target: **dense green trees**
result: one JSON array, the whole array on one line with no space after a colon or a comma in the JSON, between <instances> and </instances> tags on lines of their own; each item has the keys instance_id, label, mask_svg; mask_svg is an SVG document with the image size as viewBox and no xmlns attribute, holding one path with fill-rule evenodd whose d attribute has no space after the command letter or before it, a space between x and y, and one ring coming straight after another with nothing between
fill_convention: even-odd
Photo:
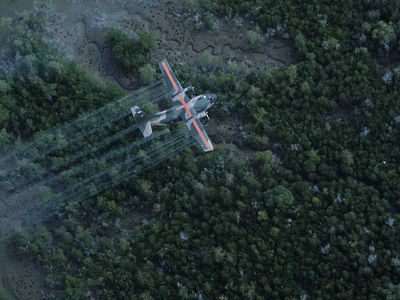
<instances>
[{"instance_id":1,"label":"dense green trees","mask_svg":"<svg viewBox=\"0 0 400 300\"><path fill-rule=\"evenodd\" d=\"M110 29L106 35L106 39L110 44L114 58L124 69L130 71L134 71L145 65L149 60L150 55L150 51L156 49L158 46L156 36L154 33L148 32L141 32L137 38L131 38L125 33L119 30L115 29Z\"/></svg>"},{"instance_id":2,"label":"dense green trees","mask_svg":"<svg viewBox=\"0 0 400 300\"><path fill-rule=\"evenodd\" d=\"M253 70L231 61L225 68L216 66L209 73L198 75L181 70L180 76L198 83L200 90L213 90L220 99L212 113L222 123L235 113L244 124L242 135L233 139L236 145L225 149L219 144L214 152L201 156L189 149L173 160L98 196L66 205L57 216L49 218L48 229L40 228L31 240L22 233L14 234L14 243L22 251L29 251L39 258L49 273L48 284L59 291L55 298L83 299L89 297L100 299L193 299L396 299L399 293L400 259L399 239L400 173L400 133L399 73L394 60L387 68L377 64L376 58L392 54L398 46L399 6L395 1L344 1L340 3L317 1L310 3L294 1L201 1L203 6L215 15L247 14L266 34L288 34L303 57L302 61L286 69ZM6 101L12 101L13 78L5 77L0 82L1 103L9 113ZM28 74L40 65L27 53L14 56ZM19 133L12 125L16 116L5 113L8 132ZM65 89L57 80L57 86L46 85L45 91L51 98L54 90ZM21 94L29 95L37 85L22 84ZM7 140L8 134L3 130L0 137ZM41 111L34 105L33 112Z\"/></svg>"},{"instance_id":3,"label":"dense green trees","mask_svg":"<svg viewBox=\"0 0 400 300\"><path fill-rule=\"evenodd\" d=\"M0 300L8 300L9 298L6 292L3 288L0 288Z\"/></svg>"},{"instance_id":4,"label":"dense green trees","mask_svg":"<svg viewBox=\"0 0 400 300\"><path fill-rule=\"evenodd\" d=\"M226 298L264 297L267 293L271 298L304 296L325 298L329 294L334 294L336 298L364 298L370 296L372 291L381 298L390 292L384 289L377 291L373 287L384 286L384 281L394 275L390 261L399 255L395 238L383 241L382 236L399 237L398 228L389 221L388 204L382 201L375 190L351 180L327 183L320 187L321 193L299 178L288 184L284 169L278 165L262 176L254 177L258 170L245 167L243 161L228 157L234 153L217 151L211 155L198 158L194 169L183 178L178 170L186 167L188 162L177 157L161 174L149 173L142 185L137 181L126 184L124 190L131 195L138 195L131 199L122 198L118 204L133 212L123 217L110 213L114 209L104 203L115 197L111 191L107 195L82 202L76 211L67 210L59 233L53 232L54 239L38 237L37 242L48 241L40 257L51 259L45 263L60 270L68 270L64 256L68 254L68 261L77 261L81 272L78 276L71 270L61 277L61 286L66 287L62 297L78 297L80 288L101 298L114 297L123 298L129 295L172 298L194 297L199 293L205 298ZM135 211L145 212L127 232L125 221L131 222ZM81 214L81 225L71 221ZM159 191L154 185L154 176L158 178ZM358 285L358 290L344 288ZM62 254L50 256L53 252ZM266 168L260 165L260 171Z\"/></svg>"},{"instance_id":5,"label":"dense green trees","mask_svg":"<svg viewBox=\"0 0 400 300\"><path fill-rule=\"evenodd\" d=\"M155 68L150 64L148 63L139 68L139 76L143 84L146 85L151 83L155 81L157 74Z\"/></svg>"},{"instance_id":6,"label":"dense green trees","mask_svg":"<svg viewBox=\"0 0 400 300\"><path fill-rule=\"evenodd\" d=\"M249 43L252 47L260 47L262 42L263 42L263 35L261 30L258 26L253 29L254 30L250 30L246 33L246 37Z\"/></svg>"},{"instance_id":7,"label":"dense green trees","mask_svg":"<svg viewBox=\"0 0 400 300\"><path fill-rule=\"evenodd\" d=\"M0 129L28 138L32 133L40 130L47 129L57 123L61 123L85 111L98 107L105 102L122 95L122 91L114 86L107 85L97 78L90 77L81 67L74 63L62 60L55 49L51 48L43 42L40 33L40 22L33 14L28 16L26 22L14 24L13 29L9 28L10 33L6 38L5 43L9 45L6 55L7 63L7 68L0 68ZM3 26L11 26L11 23Z\"/></svg>"}]
</instances>

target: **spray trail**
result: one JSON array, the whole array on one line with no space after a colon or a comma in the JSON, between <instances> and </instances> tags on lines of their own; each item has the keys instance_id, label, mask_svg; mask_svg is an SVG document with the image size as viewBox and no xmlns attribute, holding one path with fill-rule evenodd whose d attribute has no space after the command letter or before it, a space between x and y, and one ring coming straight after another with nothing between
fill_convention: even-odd
<instances>
[{"instance_id":1,"label":"spray trail","mask_svg":"<svg viewBox=\"0 0 400 300\"><path fill-rule=\"evenodd\" d=\"M84 157L101 149L107 146L124 137L136 129L137 129L137 125L135 124L123 130L118 133L100 141L92 145L88 145L85 149L77 153L63 157L63 161L61 165L56 163L52 163L48 171L56 171L57 169L66 165L69 165Z\"/></svg>"},{"instance_id":2,"label":"spray trail","mask_svg":"<svg viewBox=\"0 0 400 300\"><path fill-rule=\"evenodd\" d=\"M103 191L128 180L130 177L139 175L145 170L158 164L167 159L172 157L194 143L194 141L190 135L186 135L179 140L163 149L163 153L159 155L150 154L147 163L144 162L140 163L137 157L128 162L124 162L121 164L112 167L111 170L107 170L90 178L83 185L83 183L76 186L62 194L61 202L70 201L75 201L93 196ZM109 178L104 178L103 175L114 174Z\"/></svg>"},{"instance_id":3,"label":"spray trail","mask_svg":"<svg viewBox=\"0 0 400 300\"><path fill-rule=\"evenodd\" d=\"M192 144L194 142L189 140L182 143L178 146L173 149L169 149L161 156L157 158L150 164L137 166L127 170L122 170L118 175L118 177L112 180L105 180L98 182L92 182L92 189L85 188L84 190L78 193L73 194L68 200L73 200L75 201L93 196L97 194L121 183L127 181L130 177L139 175L145 170L160 163L165 160L172 157L180 152Z\"/></svg>"},{"instance_id":4,"label":"spray trail","mask_svg":"<svg viewBox=\"0 0 400 300\"><path fill-rule=\"evenodd\" d=\"M36 134L32 141L18 145L16 150L12 151L8 149L2 153L7 153L0 158L0 164L16 156L20 158L26 158L33 160L43 157L51 153L65 148L76 143L108 126L112 126L113 123L129 115L130 113L129 109L133 104L148 103L156 103L166 98L167 93L161 80L151 86L144 88L110 103L99 109L93 112L80 117L71 123L67 123L56 128Z\"/></svg>"},{"instance_id":5,"label":"spray trail","mask_svg":"<svg viewBox=\"0 0 400 300\"><path fill-rule=\"evenodd\" d=\"M87 185L91 183L95 180L105 175L110 174L110 169L117 170L121 170L125 168L133 168L136 166L133 164L139 161L143 161L144 164L150 163L153 158L158 155L160 156L164 153L172 148L177 147L190 134L187 130L183 129L175 133L172 137L165 141L161 141L160 143L154 142L147 147L141 150L138 154L134 155L130 152L120 153L118 156L122 158L118 161L113 159L113 163L111 167L104 170L92 170L96 174L79 182L77 185L68 188L70 189L65 192L68 193L79 187ZM98 165L99 160L94 160L90 165L92 168Z\"/></svg>"},{"instance_id":6,"label":"spray trail","mask_svg":"<svg viewBox=\"0 0 400 300\"><path fill-rule=\"evenodd\" d=\"M44 212L49 212L56 209L61 204L86 198L94 195L128 180L131 177L139 175L145 170L179 153L187 147L194 143L192 136L183 128L171 135L165 133L160 136L166 139L154 140L144 148L134 155L130 152L126 152L126 157L122 157L118 160L113 161L111 166L101 171L93 170L83 176L87 179L71 177L66 174L58 175L56 180L40 182L27 186L22 190L10 195L5 199L7 203L20 205L25 210L30 210L34 208ZM57 184L61 182L67 183L70 188L62 188ZM79 169L86 169L82 167Z\"/></svg>"},{"instance_id":7,"label":"spray trail","mask_svg":"<svg viewBox=\"0 0 400 300\"><path fill-rule=\"evenodd\" d=\"M118 157L124 154L133 153L141 146L149 142L141 138L140 140L128 143L120 146L114 149L111 149L106 153L101 156L91 159L81 164L76 165L58 173L51 172L47 169L43 168L38 171L36 171L33 177L21 170L17 170L20 172L14 172L8 175L9 181L16 190L34 184L45 185L54 188L54 186L63 182L71 182L71 178L74 176L78 176L80 173L87 172L94 169L94 167L100 163L110 163ZM170 130L166 129L162 131L154 133L153 140L157 140L168 134ZM91 153L88 149L87 153Z\"/></svg>"},{"instance_id":8,"label":"spray trail","mask_svg":"<svg viewBox=\"0 0 400 300\"><path fill-rule=\"evenodd\" d=\"M45 174L57 173L61 170L70 167L84 157L97 152L105 148L111 144L123 138L132 132L137 128L137 124L135 124L115 134L108 137L97 142L92 145L89 143L80 151L70 154L65 155L60 157L44 157L33 161L25 159L20 161L17 164L17 168L8 172L3 171L4 176L14 177L18 177L16 173L23 173L22 169L27 168L33 162L42 162L44 159L48 166L44 167L37 170L35 176L37 178L47 175ZM26 182L30 179L26 177ZM27 184L22 182L19 184Z\"/></svg>"},{"instance_id":9,"label":"spray trail","mask_svg":"<svg viewBox=\"0 0 400 300\"><path fill-rule=\"evenodd\" d=\"M130 114L129 108L135 104L144 107L164 100L169 93L165 90L162 80L154 85L138 91L131 96L126 96L104 106L69 123L36 135L34 139L28 143L20 144L16 151L12 151L11 155L18 161L19 167L14 171L6 172L7 177L13 177L13 181L18 192L10 193L7 202L14 202L26 198L25 194L36 195L30 205L36 206L40 200L48 199L48 206L92 196L109 188L119 184L157 164L179 153L195 141L185 126L170 134L168 130L153 133L153 139L148 141L141 138L137 141L129 141L128 135L136 129L137 125L132 125L120 131L114 132L128 121L124 118ZM23 167L33 167L34 172L33 176ZM0 164L9 158L0 158ZM105 132L108 127L111 132Z\"/></svg>"},{"instance_id":10,"label":"spray trail","mask_svg":"<svg viewBox=\"0 0 400 300\"><path fill-rule=\"evenodd\" d=\"M52 158L47 155L51 150L46 151L42 154L38 154L32 143L28 143L25 147L27 150L30 146L29 153L30 158L23 158L15 159L14 163L8 162L8 168L0 171L0 185L4 186L8 186L7 190L17 190L40 180L44 181L46 177L52 176L54 178L57 173L66 168L70 168L72 164L76 163L80 160L94 152L101 150L107 146L117 141L136 129L137 125L133 125L117 133L97 142L96 141L92 147L90 142L85 143L85 146L77 149L79 150L65 156L54 157ZM132 145L138 145L143 144L142 139L141 141L132 143ZM165 93L160 93L165 99ZM49 134L46 139L50 139ZM95 113L90 114L95 116ZM124 109L126 112L126 107Z\"/></svg>"}]
</instances>

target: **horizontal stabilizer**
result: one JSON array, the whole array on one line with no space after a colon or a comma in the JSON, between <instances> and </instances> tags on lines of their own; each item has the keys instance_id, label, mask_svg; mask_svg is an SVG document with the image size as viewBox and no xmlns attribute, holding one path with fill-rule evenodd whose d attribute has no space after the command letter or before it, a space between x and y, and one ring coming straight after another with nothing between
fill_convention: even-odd
<instances>
[{"instance_id":1,"label":"horizontal stabilizer","mask_svg":"<svg viewBox=\"0 0 400 300\"><path fill-rule=\"evenodd\" d=\"M136 122L138 127L142 133L145 138L147 138L151 137L152 133L152 127L150 122L147 118L145 113L137 106L133 106L131 109L132 114Z\"/></svg>"},{"instance_id":2,"label":"horizontal stabilizer","mask_svg":"<svg viewBox=\"0 0 400 300\"><path fill-rule=\"evenodd\" d=\"M139 124L138 125L138 126L142 133L145 138L147 138L151 137L152 133L152 127L150 122L148 120L147 122Z\"/></svg>"}]
</instances>

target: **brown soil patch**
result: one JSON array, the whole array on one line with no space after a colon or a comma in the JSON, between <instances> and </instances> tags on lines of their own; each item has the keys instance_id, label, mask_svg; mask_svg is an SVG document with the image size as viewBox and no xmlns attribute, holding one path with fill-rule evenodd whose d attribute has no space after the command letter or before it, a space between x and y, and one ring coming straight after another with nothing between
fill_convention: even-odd
<instances>
[{"instance_id":1,"label":"brown soil patch","mask_svg":"<svg viewBox=\"0 0 400 300\"><path fill-rule=\"evenodd\" d=\"M159 49L154 55L154 59L168 58L172 62L197 68L199 64L199 57L206 51L212 54L217 65L224 66L228 60L234 60L259 68L284 67L294 63L299 60L289 40L268 38L257 48L250 47L246 39L246 32L254 27L254 24L240 18L229 20L216 20L214 29L207 29L201 22L201 12L189 14L186 7L178 0L169 1L115 0L113 1L95 1L92 5L86 1L54 1L54 5L43 4L36 7L48 17L47 39L58 46L65 56L78 61L92 72L119 84L126 89L134 89L137 84L131 75L123 73L112 61L109 48L104 44L104 37L108 28L119 28L131 36L135 36L143 30L156 32L158 37Z\"/></svg>"},{"instance_id":2,"label":"brown soil patch","mask_svg":"<svg viewBox=\"0 0 400 300\"><path fill-rule=\"evenodd\" d=\"M34 230L36 224L41 222L45 216L46 210L40 205L40 201L37 201L35 194L30 188L26 187L24 191L15 191L11 193L2 186L0 189L0 286L8 295L9 299L41 299L44 291L44 277L40 268L33 262L27 258L16 255L14 250L9 244L9 238L13 231L20 228L29 234ZM0 169L10 168L3 161L0 165Z\"/></svg>"}]
</instances>

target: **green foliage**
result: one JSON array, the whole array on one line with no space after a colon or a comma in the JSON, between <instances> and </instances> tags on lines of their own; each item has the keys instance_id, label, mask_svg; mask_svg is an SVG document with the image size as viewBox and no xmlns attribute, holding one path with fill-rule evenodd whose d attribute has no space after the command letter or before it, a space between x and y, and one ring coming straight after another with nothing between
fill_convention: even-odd
<instances>
[{"instance_id":1,"label":"green foliage","mask_svg":"<svg viewBox=\"0 0 400 300\"><path fill-rule=\"evenodd\" d=\"M145 64L145 65L139 68L139 75L140 79L145 86L154 82L157 76L157 74L155 68L150 64Z\"/></svg>"},{"instance_id":2,"label":"green foliage","mask_svg":"<svg viewBox=\"0 0 400 300\"><path fill-rule=\"evenodd\" d=\"M6 17L2 17L0 20L0 31L6 33L4 34L8 34L12 29L12 18Z\"/></svg>"},{"instance_id":3,"label":"green foliage","mask_svg":"<svg viewBox=\"0 0 400 300\"><path fill-rule=\"evenodd\" d=\"M114 86L106 85L98 79L90 77L81 67L74 63L64 61L55 50L46 45L43 41L39 29L42 23L33 16L28 16L26 21L19 25L6 36L5 43L9 45L6 57L8 64L13 67L8 70L0 69L0 128L23 137L31 136L33 132L46 129L57 123L63 122L85 111L98 107L106 102L122 95L121 90Z\"/></svg>"},{"instance_id":4,"label":"green foliage","mask_svg":"<svg viewBox=\"0 0 400 300\"><path fill-rule=\"evenodd\" d=\"M10 238L11 243L15 246L18 251L22 253L26 252L29 249L30 245L30 241L26 232L21 229L20 229L13 231L13 232Z\"/></svg>"},{"instance_id":5,"label":"green foliage","mask_svg":"<svg viewBox=\"0 0 400 300\"><path fill-rule=\"evenodd\" d=\"M184 3L185 8L190 16L195 15L199 10L199 5L198 1L194 0L185 0L185 5Z\"/></svg>"},{"instance_id":6,"label":"green foliage","mask_svg":"<svg viewBox=\"0 0 400 300\"><path fill-rule=\"evenodd\" d=\"M0 132L0 149L4 149L5 147L9 145L12 140L12 134L5 132L7 131L3 128Z\"/></svg>"},{"instance_id":7,"label":"green foliage","mask_svg":"<svg viewBox=\"0 0 400 300\"><path fill-rule=\"evenodd\" d=\"M214 29L216 21L216 19L214 15L210 13L207 14L203 16L203 21L207 29Z\"/></svg>"},{"instance_id":8,"label":"green foliage","mask_svg":"<svg viewBox=\"0 0 400 300\"><path fill-rule=\"evenodd\" d=\"M15 245L22 250L33 252L53 275L57 298L77 299L91 297L102 299L152 298L245 299L397 299L399 294L400 185L399 161L400 89L396 65L383 69L375 60L388 42L392 46L387 55L398 49L399 8L395 1L342 2L266 1L201 1L201 6L217 16L245 14L264 31L271 29L285 31L294 41L295 47L304 56L302 61L286 69L244 70L232 62L224 72L215 67L213 72L194 77L203 89L210 89L221 97L215 112L220 123L233 115L246 125L231 137L240 150L224 152L218 143L214 152L200 156L188 151L148 172L98 196L81 201L74 207L65 207L47 232L42 229L30 240L24 235L14 237ZM28 74L34 74L40 63L32 54L35 47L46 53L49 48L19 38L13 40L14 61ZM10 102L26 97L34 104L37 90L19 81L19 95L11 77L3 77L1 103L8 111ZM51 78L63 77L69 89L68 78L58 74L68 66L58 60L50 70ZM122 33L114 32L109 38L111 43L125 47L130 43ZM12 126L20 116L26 117L25 111L18 111L6 121L8 132L17 133ZM51 98L54 92L64 88L64 83L54 79L58 86L46 85L46 92ZM203 66L214 66L212 57L203 57ZM142 150L139 157L146 162L149 158ZM33 106L32 120L34 113L42 112L38 106ZM78 85L81 95L85 95L84 85ZM74 82L88 78L81 74ZM191 75L182 71L183 78ZM128 52L126 61L132 62Z\"/></svg>"},{"instance_id":9,"label":"green foliage","mask_svg":"<svg viewBox=\"0 0 400 300\"><path fill-rule=\"evenodd\" d=\"M199 55L198 60L199 64L204 67L209 68L214 65L215 65L216 61L216 59L214 55L209 51L204 51Z\"/></svg>"},{"instance_id":10,"label":"green foliage","mask_svg":"<svg viewBox=\"0 0 400 300\"><path fill-rule=\"evenodd\" d=\"M282 185L278 185L272 189L268 190L265 195L265 199L267 207L268 206L274 206L280 208L289 208L293 206L294 198L292 192L283 186Z\"/></svg>"},{"instance_id":11,"label":"green foliage","mask_svg":"<svg viewBox=\"0 0 400 300\"><path fill-rule=\"evenodd\" d=\"M263 37L262 32L260 27L256 26L254 29L247 31L246 36L247 39L251 47L260 47L263 41Z\"/></svg>"},{"instance_id":12,"label":"green foliage","mask_svg":"<svg viewBox=\"0 0 400 300\"><path fill-rule=\"evenodd\" d=\"M8 110L1 104L0 105L0 127L3 128L3 129L5 133L5 128L7 124L7 122L10 118L10 114Z\"/></svg>"},{"instance_id":13,"label":"green foliage","mask_svg":"<svg viewBox=\"0 0 400 300\"><path fill-rule=\"evenodd\" d=\"M8 300L10 299L7 295L6 291L2 288L0 288L0 300Z\"/></svg>"},{"instance_id":14,"label":"green foliage","mask_svg":"<svg viewBox=\"0 0 400 300\"><path fill-rule=\"evenodd\" d=\"M106 39L110 44L114 58L118 64L122 66L125 69L131 71L136 71L146 63L147 63L150 57L150 52L158 47L156 35L154 33L146 32L141 32L138 38L132 38L123 32L119 30L115 29L110 29L106 35Z\"/></svg>"},{"instance_id":15,"label":"green foliage","mask_svg":"<svg viewBox=\"0 0 400 300\"><path fill-rule=\"evenodd\" d=\"M295 44L297 49L302 53L305 53L307 51L306 44L306 40L303 34L298 32L294 39Z\"/></svg>"},{"instance_id":16,"label":"green foliage","mask_svg":"<svg viewBox=\"0 0 400 300\"><path fill-rule=\"evenodd\" d=\"M386 46L385 45L389 46L391 42L395 40L396 36L394 24L392 22L388 23L387 23L383 21L379 21L371 30L372 37L376 42L382 46Z\"/></svg>"},{"instance_id":17,"label":"green foliage","mask_svg":"<svg viewBox=\"0 0 400 300\"><path fill-rule=\"evenodd\" d=\"M145 50L149 51L157 49L158 47L157 37L155 33L151 32L141 32L139 35L139 41Z\"/></svg>"}]
</instances>

